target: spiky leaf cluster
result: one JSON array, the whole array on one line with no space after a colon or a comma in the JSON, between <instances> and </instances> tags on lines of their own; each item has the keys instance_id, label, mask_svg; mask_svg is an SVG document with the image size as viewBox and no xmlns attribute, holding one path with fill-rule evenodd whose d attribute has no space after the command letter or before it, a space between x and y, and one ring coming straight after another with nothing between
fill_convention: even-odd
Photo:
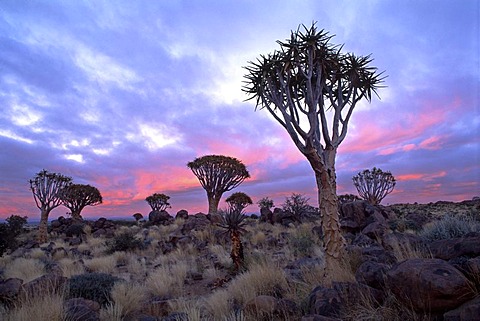
<instances>
[{"instance_id":1,"label":"spiky leaf cluster","mask_svg":"<svg viewBox=\"0 0 480 321\"><path fill-rule=\"evenodd\" d=\"M247 224L245 220L247 217L243 212L235 208L230 208L222 213L222 222L218 224L218 226L225 229L225 233L231 234L233 233L237 233L241 234L245 232L244 226Z\"/></svg>"},{"instance_id":2,"label":"spiky leaf cluster","mask_svg":"<svg viewBox=\"0 0 480 321\"><path fill-rule=\"evenodd\" d=\"M392 192L396 184L396 181L394 177L390 172L386 171L385 172L378 168L375 167L371 170L365 170L359 173L352 178L354 184L361 198L365 200L374 205L380 204L380 203L388 194Z\"/></svg>"},{"instance_id":3,"label":"spiky leaf cluster","mask_svg":"<svg viewBox=\"0 0 480 321\"><path fill-rule=\"evenodd\" d=\"M343 140L347 132L347 125L356 104L363 98L370 100L385 79L377 72L377 68L370 65L373 60L370 55L362 56L341 52L342 47L331 44L332 35L323 30L318 30L314 22L310 28L302 25L295 31L291 31L291 37L283 42L279 40L280 49L266 55L262 55L254 62L245 67L247 71L245 84L243 90L251 99L255 99L257 107L267 109L288 132L301 152L305 154L311 147L319 151L328 147L337 147ZM328 130L327 111L332 111L331 132Z\"/></svg>"}]
</instances>

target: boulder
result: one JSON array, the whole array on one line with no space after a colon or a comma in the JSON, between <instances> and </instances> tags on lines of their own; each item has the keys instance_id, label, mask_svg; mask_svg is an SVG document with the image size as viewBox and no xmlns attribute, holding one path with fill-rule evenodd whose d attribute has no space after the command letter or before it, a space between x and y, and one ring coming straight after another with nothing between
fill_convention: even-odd
<instances>
[{"instance_id":1,"label":"boulder","mask_svg":"<svg viewBox=\"0 0 480 321\"><path fill-rule=\"evenodd\" d=\"M188 216L188 211L183 209L178 211L175 217L175 219L186 219L184 220L188 219L189 215Z\"/></svg>"},{"instance_id":2,"label":"boulder","mask_svg":"<svg viewBox=\"0 0 480 321\"><path fill-rule=\"evenodd\" d=\"M0 303L9 304L13 303L17 298L22 286L23 282L23 280L18 278L11 278L4 280L0 281Z\"/></svg>"},{"instance_id":3,"label":"boulder","mask_svg":"<svg viewBox=\"0 0 480 321\"><path fill-rule=\"evenodd\" d=\"M342 321L341 319L330 317L314 314L315 315L310 314L309 315L303 316L301 320L302 321Z\"/></svg>"},{"instance_id":4,"label":"boulder","mask_svg":"<svg viewBox=\"0 0 480 321\"><path fill-rule=\"evenodd\" d=\"M168 225L172 223L173 219L173 218L167 211L163 210L161 211L151 211L149 214L148 220L153 224L158 225Z\"/></svg>"},{"instance_id":5,"label":"boulder","mask_svg":"<svg viewBox=\"0 0 480 321\"><path fill-rule=\"evenodd\" d=\"M397 264L386 273L386 285L398 299L406 305L412 307L415 311L430 313L441 313L456 308L473 297L472 286L463 274L445 261L437 259L425 259L417 258L407 260Z\"/></svg>"},{"instance_id":6,"label":"boulder","mask_svg":"<svg viewBox=\"0 0 480 321\"><path fill-rule=\"evenodd\" d=\"M440 240L429 243L428 247L433 257L445 260L449 260L458 257L462 256L475 257L480 256L480 236L473 236L469 237L466 237L450 239Z\"/></svg>"},{"instance_id":7,"label":"boulder","mask_svg":"<svg viewBox=\"0 0 480 321\"><path fill-rule=\"evenodd\" d=\"M268 208L260 208L260 221L263 222L267 222L273 224L273 212Z\"/></svg>"},{"instance_id":8,"label":"boulder","mask_svg":"<svg viewBox=\"0 0 480 321\"><path fill-rule=\"evenodd\" d=\"M474 299L466 302L459 307L453 310L446 312L443 316L445 321L478 321L480 318L480 295Z\"/></svg>"},{"instance_id":9,"label":"boulder","mask_svg":"<svg viewBox=\"0 0 480 321\"><path fill-rule=\"evenodd\" d=\"M360 283L365 284L373 288L378 289L383 289L385 284L385 274L388 269L388 265L386 264L373 261L364 261L358 268L355 274L355 279Z\"/></svg>"},{"instance_id":10,"label":"boulder","mask_svg":"<svg viewBox=\"0 0 480 321\"><path fill-rule=\"evenodd\" d=\"M308 301L308 310L310 314L316 315L320 315L328 317L338 317L341 315L342 309L348 305L359 303L359 299L366 296L369 296L373 302L382 303L383 299L382 292L363 284L344 282L333 282L331 288L319 286L314 289L309 296Z\"/></svg>"},{"instance_id":11,"label":"boulder","mask_svg":"<svg viewBox=\"0 0 480 321\"><path fill-rule=\"evenodd\" d=\"M22 294L27 298L35 297L39 293L44 293L55 292L60 293L64 288L66 284L67 278L57 274L46 274L31 281L22 285Z\"/></svg>"},{"instance_id":12,"label":"boulder","mask_svg":"<svg viewBox=\"0 0 480 321\"><path fill-rule=\"evenodd\" d=\"M280 299L272 296L266 295L260 295L246 302L243 310L246 315L255 316L257 321L259 317L260 318L267 318L271 321L274 316L280 316L284 317L298 313L298 308L294 302L290 300L284 299Z\"/></svg>"}]
</instances>

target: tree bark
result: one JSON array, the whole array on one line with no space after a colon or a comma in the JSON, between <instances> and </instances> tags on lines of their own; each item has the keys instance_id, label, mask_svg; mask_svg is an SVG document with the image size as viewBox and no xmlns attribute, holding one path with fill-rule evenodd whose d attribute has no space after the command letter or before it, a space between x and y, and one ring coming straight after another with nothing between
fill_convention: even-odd
<instances>
[{"instance_id":1,"label":"tree bark","mask_svg":"<svg viewBox=\"0 0 480 321\"><path fill-rule=\"evenodd\" d=\"M45 209L41 209L41 217L39 225L37 238L39 243L42 244L42 243L46 243L48 239L48 221L49 211Z\"/></svg>"},{"instance_id":2,"label":"tree bark","mask_svg":"<svg viewBox=\"0 0 480 321\"><path fill-rule=\"evenodd\" d=\"M208 196L208 200L209 206L208 214L216 214L218 210L219 200L220 202L221 196L222 195L206 195Z\"/></svg>"},{"instance_id":3,"label":"tree bark","mask_svg":"<svg viewBox=\"0 0 480 321\"><path fill-rule=\"evenodd\" d=\"M236 231L231 231L231 238L232 244L231 257L235 267L235 271L237 272L241 270L243 266L244 260L243 245L240 238L240 233Z\"/></svg>"},{"instance_id":4,"label":"tree bark","mask_svg":"<svg viewBox=\"0 0 480 321\"><path fill-rule=\"evenodd\" d=\"M324 236L324 248L326 256L326 271L328 274L333 265L332 262L339 259L346 244L345 240L341 233L340 222L338 207L338 201L336 193L336 178L335 165L336 149L332 148L323 151L321 156L313 149L305 155L309 161L315 173L316 181L318 192L318 199L320 212L321 224Z\"/></svg>"}]
</instances>

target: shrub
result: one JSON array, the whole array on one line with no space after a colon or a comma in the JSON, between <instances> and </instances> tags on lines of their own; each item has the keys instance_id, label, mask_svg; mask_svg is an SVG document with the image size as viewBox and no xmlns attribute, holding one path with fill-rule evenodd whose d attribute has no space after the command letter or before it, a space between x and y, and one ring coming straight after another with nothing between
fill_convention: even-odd
<instances>
[{"instance_id":1,"label":"shrub","mask_svg":"<svg viewBox=\"0 0 480 321\"><path fill-rule=\"evenodd\" d=\"M473 219L466 217L462 216L444 215L441 219L426 226L424 228L419 235L430 241L448 239L462 237L471 232L480 232L480 223L473 220Z\"/></svg>"},{"instance_id":2,"label":"shrub","mask_svg":"<svg viewBox=\"0 0 480 321\"><path fill-rule=\"evenodd\" d=\"M13 250L18 247L18 243L16 237L23 232L24 226L27 222L27 217L23 217L16 215L12 215L6 219L6 223L0 224L0 257L9 249Z\"/></svg>"},{"instance_id":3,"label":"shrub","mask_svg":"<svg viewBox=\"0 0 480 321\"><path fill-rule=\"evenodd\" d=\"M297 193L292 193L291 197L287 197L282 205L282 210L288 212L293 213L299 220L306 216L311 212L315 212L315 208L314 208L308 204L309 198Z\"/></svg>"},{"instance_id":4,"label":"shrub","mask_svg":"<svg viewBox=\"0 0 480 321\"><path fill-rule=\"evenodd\" d=\"M272 209L270 208L274 207L274 201L267 197L263 197L265 198L260 199L257 203L260 209L264 208L268 209Z\"/></svg>"},{"instance_id":5,"label":"shrub","mask_svg":"<svg viewBox=\"0 0 480 321\"><path fill-rule=\"evenodd\" d=\"M122 280L107 273L88 273L74 276L69 281L69 289L68 298L82 298L95 301L104 306L112 299L110 293L115 283Z\"/></svg>"},{"instance_id":6,"label":"shrub","mask_svg":"<svg viewBox=\"0 0 480 321\"><path fill-rule=\"evenodd\" d=\"M107 246L107 254L111 254L117 251L134 251L138 249L143 249L143 243L140 239L136 238L134 234L129 231L125 232L115 236L111 242Z\"/></svg>"}]
</instances>

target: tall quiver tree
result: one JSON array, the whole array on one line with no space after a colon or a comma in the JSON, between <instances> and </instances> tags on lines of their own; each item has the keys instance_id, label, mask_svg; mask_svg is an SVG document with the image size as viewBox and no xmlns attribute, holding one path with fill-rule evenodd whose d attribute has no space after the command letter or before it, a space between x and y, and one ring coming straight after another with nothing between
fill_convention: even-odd
<instances>
[{"instance_id":1,"label":"tall quiver tree","mask_svg":"<svg viewBox=\"0 0 480 321\"><path fill-rule=\"evenodd\" d=\"M103 201L102 196L100 192L97 188L90 185L78 184L72 184L65 188L61 196L62 202L64 206L68 208L71 212L71 218L77 221L82 221L81 211L87 206L95 206L101 204Z\"/></svg>"},{"instance_id":2,"label":"tall quiver tree","mask_svg":"<svg viewBox=\"0 0 480 321\"><path fill-rule=\"evenodd\" d=\"M207 155L195 159L187 164L194 174L199 180L202 187L206 190L209 206L209 214L213 214L217 213L219 202L223 193L229 191L238 186L245 180L245 179L251 177L245 165L239 160L235 158L221 155Z\"/></svg>"},{"instance_id":3,"label":"tall quiver tree","mask_svg":"<svg viewBox=\"0 0 480 321\"><path fill-rule=\"evenodd\" d=\"M295 31L291 31L291 37L284 42L278 41L280 48L271 54L260 56L256 62L251 62L245 67L247 71L245 84L242 90L252 99L256 99L256 108L265 109L284 127L299 150L307 159L315 174L322 227L324 234L324 244L327 257L327 264L339 256L346 243L340 231L340 227L336 191L336 181L335 162L337 149L346 136L348 122L357 103L363 99L370 101L372 96L381 85L383 79L375 67L369 66L373 58L341 53L342 47L335 46L330 43L332 36L323 30L318 30L314 22L310 28L302 25Z\"/></svg>"},{"instance_id":4,"label":"tall quiver tree","mask_svg":"<svg viewBox=\"0 0 480 321\"><path fill-rule=\"evenodd\" d=\"M65 188L69 186L72 180L71 178L58 173L52 173L42 169L33 179L29 180L31 189L37 207L40 209L41 213L38 235L38 239L39 243L46 243L48 236L47 226L48 224L48 216L52 210L62 204L61 195Z\"/></svg>"}]
</instances>

